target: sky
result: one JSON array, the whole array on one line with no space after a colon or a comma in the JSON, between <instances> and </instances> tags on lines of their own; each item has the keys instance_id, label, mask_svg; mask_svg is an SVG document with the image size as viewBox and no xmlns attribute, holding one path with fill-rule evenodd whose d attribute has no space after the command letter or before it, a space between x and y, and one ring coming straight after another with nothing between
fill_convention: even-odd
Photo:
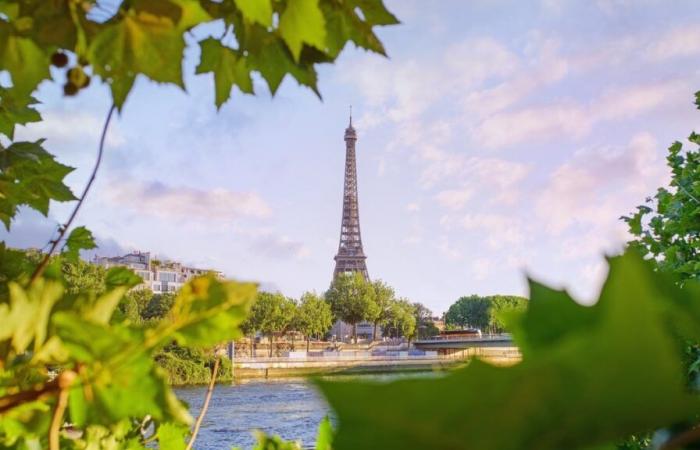
<instances>
[{"instance_id":1,"label":"sky","mask_svg":"<svg viewBox=\"0 0 700 450\"><path fill-rule=\"evenodd\" d=\"M93 189L75 222L94 231L104 257L138 249L200 267L221 270L230 278L258 281L297 299L305 290L325 291L330 283L339 239L344 163L344 131L352 104L357 140L357 158L362 236L370 278L386 280L399 294L441 313L461 295L527 294L526 276L570 290L582 304L593 301L606 274L605 255L619 252L629 237L621 218L670 179L665 163L666 148L675 140L685 141L700 117L692 102L700 84L696 61L700 55L700 3L693 0L530 0L447 1L391 0L385 2L403 24L378 29L389 59L348 46L335 65L321 66L319 85L323 100L288 78L273 99L260 79L255 79L257 97L234 92L230 101L216 111L212 75L187 76L186 91L140 79L109 131L105 159ZM43 82L37 95L45 122L18 128L18 139L48 138L45 145L60 161L77 168L66 181L80 193L94 161L99 132L110 103L107 88L96 83L75 98L62 98L61 83ZM42 247L69 214L71 204L53 204L48 218L24 209L4 238L15 247ZM189 47L184 72L192 74L198 55L196 44Z\"/></svg>"}]
</instances>

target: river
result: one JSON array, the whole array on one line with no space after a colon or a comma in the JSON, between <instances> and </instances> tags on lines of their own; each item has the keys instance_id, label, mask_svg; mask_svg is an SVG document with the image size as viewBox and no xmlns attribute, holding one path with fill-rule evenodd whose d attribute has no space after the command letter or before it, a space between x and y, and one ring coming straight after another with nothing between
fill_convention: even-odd
<instances>
[{"instance_id":1,"label":"river","mask_svg":"<svg viewBox=\"0 0 700 450\"><path fill-rule=\"evenodd\" d=\"M271 434L277 434L288 440L301 440L305 446L313 446L318 425L324 416L331 411L320 394L305 379L281 379L253 381L231 386L223 384L216 387L195 446L196 450L214 450L229 449L235 445L247 450L253 445L254 441L251 431L257 428ZM206 386L175 388L177 396L189 404L192 414L196 417L201 407L206 390Z\"/></svg>"},{"instance_id":2,"label":"river","mask_svg":"<svg viewBox=\"0 0 700 450\"><path fill-rule=\"evenodd\" d=\"M229 449L233 446L238 446L245 450L249 450L255 441L251 431L257 428L269 434L276 434L288 440L301 440L304 447L312 448L315 442L318 425L325 415L331 415L331 410L323 398L308 381L302 378L256 380L234 385L221 384L216 387L195 446L196 450L214 450ZM179 398L189 404L192 415L196 417L200 410L206 390L206 386L176 387L175 392ZM441 375L424 371L423 373L398 373L352 376L332 376L333 380L355 380L390 381L399 378L430 377Z\"/></svg>"}]
</instances>

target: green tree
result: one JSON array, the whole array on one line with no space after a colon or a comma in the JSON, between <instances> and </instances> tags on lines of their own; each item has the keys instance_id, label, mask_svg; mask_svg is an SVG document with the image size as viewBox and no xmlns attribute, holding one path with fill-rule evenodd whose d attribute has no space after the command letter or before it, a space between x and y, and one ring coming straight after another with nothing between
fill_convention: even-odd
<instances>
[{"instance_id":1,"label":"green tree","mask_svg":"<svg viewBox=\"0 0 700 450\"><path fill-rule=\"evenodd\" d=\"M421 303L417 302L413 303L414 311L414 315L416 322L416 337L420 339L424 339L436 336L439 332L438 328L434 325L433 318L433 314L431 310Z\"/></svg>"},{"instance_id":2,"label":"green tree","mask_svg":"<svg viewBox=\"0 0 700 450\"><path fill-rule=\"evenodd\" d=\"M504 319L507 315L524 311L527 307L528 299L523 297L515 296L496 295L488 297L491 303L489 310L489 322L488 329L490 333L504 333L506 326Z\"/></svg>"},{"instance_id":3,"label":"green tree","mask_svg":"<svg viewBox=\"0 0 700 450\"><path fill-rule=\"evenodd\" d=\"M296 312L297 316L296 321L298 331L302 332L305 336L307 341L307 352L309 351L311 336L319 336L324 334L332 327L333 321L333 315L329 304L322 298L314 292L307 292L302 295Z\"/></svg>"},{"instance_id":4,"label":"green tree","mask_svg":"<svg viewBox=\"0 0 700 450\"><path fill-rule=\"evenodd\" d=\"M371 284L372 288L374 291L374 301L375 305L370 309L368 319L374 325L372 338L375 342L377 338L377 331L379 326L384 326L388 321L390 314L390 308L392 303L395 299L395 294L394 289L381 280L374 280Z\"/></svg>"},{"instance_id":5,"label":"green tree","mask_svg":"<svg viewBox=\"0 0 700 450\"><path fill-rule=\"evenodd\" d=\"M89 263L78 258L74 260L61 260L61 267L66 284L67 293L72 294L76 294L80 292L93 292L97 294L104 292L106 271L104 267Z\"/></svg>"},{"instance_id":6,"label":"green tree","mask_svg":"<svg viewBox=\"0 0 700 450\"><path fill-rule=\"evenodd\" d=\"M141 316L144 320L161 319L167 316L173 306L175 299L175 295L171 293L164 293L160 294L153 294L149 301L141 313Z\"/></svg>"},{"instance_id":7,"label":"green tree","mask_svg":"<svg viewBox=\"0 0 700 450\"><path fill-rule=\"evenodd\" d=\"M357 344L357 324L374 316L376 307L374 290L369 282L358 272L338 275L332 283L324 298L329 302L332 312L336 318L352 325L353 329L353 342Z\"/></svg>"},{"instance_id":8,"label":"green tree","mask_svg":"<svg viewBox=\"0 0 700 450\"><path fill-rule=\"evenodd\" d=\"M484 330L488 327L490 320L489 312L491 305L489 298L472 295L459 298L455 303L451 305L445 315L446 324L455 325L463 328L470 327L474 327Z\"/></svg>"},{"instance_id":9,"label":"green tree","mask_svg":"<svg viewBox=\"0 0 700 450\"><path fill-rule=\"evenodd\" d=\"M293 322L295 315L295 310L296 306L294 301L279 293L260 292L257 297L252 307L250 315L251 319L251 325L255 330L259 331L269 339L269 357L273 356L274 335L277 333L284 333Z\"/></svg>"},{"instance_id":10,"label":"green tree","mask_svg":"<svg viewBox=\"0 0 700 450\"><path fill-rule=\"evenodd\" d=\"M413 337L415 333L417 323L415 315L416 314L414 305L410 303L407 299L399 298L401 299L395 299L390 303L387 321L388 328L384 333L391 336L393 330L393 336L397 338L404 336L410 341Z\"/></svg>"},{"instance_id":11,"label":"green tree","mask_svg":"<svg viewBox=\"0 0 700 450\"><path fill-rule=\"evenodd\" d=\"M666 160L672 176L668 187L660 187L653 198L648 198L646 204L638 206L636 213L622 217L627 223L634 238L629 244L645 256L653 259L660 270L677 273L684 279L697 279L700 275L700 247L697 240L700 235L700 152L698 147L684 149L682 143L674 142L669 148ZM694 132L687 138L692 144L700 145L700 136Z\"/></svg>"}]
</instances>

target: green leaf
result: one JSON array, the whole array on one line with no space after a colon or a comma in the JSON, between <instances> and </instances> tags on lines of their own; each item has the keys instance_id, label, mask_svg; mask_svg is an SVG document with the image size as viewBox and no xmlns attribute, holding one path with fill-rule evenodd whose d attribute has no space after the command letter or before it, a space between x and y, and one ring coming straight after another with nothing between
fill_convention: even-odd
<instances>
[{"instance_id":1,"label":"green leaf","mask_svg":"<svg viewBox=\"0 0 700 450\"><path fill-rule=\"evenodd\" d=\"M86 227L81 226L73 229L66 241L64 248L63 254L66 259L70 261L76 261L80 256L80 250L92 249L97 247L92 234Z\"/></svg>"},{"instance_id":2,"label":"green leaf","mask_svg":"<svg viewBox=\"0 0 700 450\"><path fill-rule=\"evenodd\" d=\"M49 77L49 58L39 46L29 38L17 35L8 23L0 21L0 70L7 70L11 76L14 89L20 97L26 97L27 99L41 81Z\"/></svg>"},{"instance_id":3,"label":"green leaf","mask_svg":"<svg viewBox=\"0 0 700 450\"><path fill-rule=\"evenodd\" d=\"M172 83L183 88L182 73L182 61L185 42L182 35L185 31L209 18L198 3L185 0L137 0L131 4L131 8L125 10L122 20L110 24L101 29L90 43L89 58L93 65L93 70L110 84L115 103L120 109L127 97L136 76L142 74L157 82Z\"/></svg>"},{"instance_id":4,"label":"green leaf","mask_svg":"<svg viewBox=\"0 0 700 450\"><path fill-rule=\"evenodd\" d=\"M532 448L539 450L601 448L634 433L668 425L700 413L700 398L687 391L681 360L683 343L676 339L671 317L683 309L669 310L667 292L676 287L663 279L656 279L646 263L633 253L611 260L611 271L597 305L589 310L568 310L570 299L555 291L532 291L531 306L540 310L522 330L531 351L525 354L521 363L510 367L495 367L480 361L436 379L411 379L385 383L316 381L338 416L339 428L333 444L335 449L378 448L392 449L421 448L502 450ZM560 319L557 331L538 338L541 327L552 326L554 316ZM681 291L685 305L696 300L691 293Z\"/></svg>"},{"instance_id":5,"label":"green leaf","mask_svg":"<svg viewBox=\"0 0 700 450\"><path fill-rule=\"evenodd\" d=\"M167 319L166 327L177 327L176 340L183 345L214 345L233 338L239 337L241 333L238 327L244 320L256 295L256 286L250 283L222 282L210 275L192 280L180 289Z\"/></svg>"},{"instance_id":6,"label":"green leaf","mask_svg":"<svg viewBox=\"0 0 700 450\"><path fill-rule=\"evenodd\" d=\"M31 106L39 102L32 97L18 97L17 93L13 90L0 87L0 133L5 134L11 141L14 137L15 125L23 125L28 123L41 121L41 115Z\"/></svg>"},{"instance_id":7,"label":"green leaf","mask_svg":"<svg viewBox=\"0 0 700 450\"><path fill-rule=\"evenodd\" d=\"M11 221L20 205L26 205L42 213L48 215L49 200L64 201L76 200L74 196L63 180L73 169L55 161L54 157L42 148L43 139L35 142L17 142L4 149L0 149L0 218L9 231Z\"/></svg>"},{"instance_id":8,"label":"green leaf","mask_svg":"<svg viewBox=\"0 0 700 450\"><path fill-rule=\"evenodd\" d=\"M7 342L17 355L24 353L33 342L33 351L38 351L44 343L48 334L47 329L52 308L63 294L63 288L60 282L49 280L39 279L34 281L30 287L26 289L14 282L9 282L9 303L0 303L0 321L3 325L0 329L0 343Z\"/></svg>"},{"instance_id":9,"label":"green leaf","mask_svg":"<svg viewBox=\"0 0 700 450\"><path fill-rule=\"evenodd\" d=\"M272 25L272 6L270 0L237 0L236 5L248 22L258 23L264 26L268 27Z\"/></svg>"},{"instance_id":10,"label":"green leaf","mask_svg":"<svg viewBox=\"0 0 700 450\"><path fill-rule=\"evenodd\" d=\"M334 431L332 425L328 416L325 416L320 423L319 427L316 441L315 450L332 450L332 447Z\"/></svg>"},{"instance_id":11,"label":"green leaf","mask_svg":"<svg viewBox=\"0 0 700 450\"><path fill-rule=\"evenodd\" d=\"M218 40L211 38L200 41L201 53L201 61L196 70L197 74L213 72L215 80L215 102L218 108L228 100L233 85L237 85L244 93L253 93L253 85L250 75L250 71L247 66L246 59L240 56L238 52L223 45Z\"/></svg>"},{"instance_id":12,"label":"green leaf","mask_svg":"<svg viewBox=\"0 0 700 450\"><path fill-rule=\"evenodd\" d=\"M389 11L385 7L382 0L354 0L350 2L354 7L359 7L366 22L371 25L392 25L400 23L396 17Z\"/></svg>"},{"instance_id":13,"label":"green leaf","mask_svg":"<svg viewBox=\"0 0 700 450\"><path fill-rule=\"evenodd\" d=\"M134 271L125 267L113 267L108 270L105 279L105 285L108 290L124 286L122 287L130 288L142 283L142 278L134 273Z\"/></svg>"},{"instance_id":14,"label":"green leaf","mask_svg":"<svg viewBox=\"0 0 700 450\"><path fill-rule=\"evenodd\" d=\"M163 423L158 427L157 434L159 446L159 450L183 450L186 448L185 437L188 433L188 429L179 424L171 423Z\"/></svg>"},{"instance_id":15,"label":"green leaf","mask_svg":"<svg viewBox=\"0 0 700 450\"><path fill-rule=\"evenodd\" d=\"M325 21L318 4L318 0L289 0L285 9L280 18L279 29L280 34L286 43L296 61L298 61L300 56L303 44L307 44L321 50L325 49L326 34Z\"/></svg>"}]
</instances>

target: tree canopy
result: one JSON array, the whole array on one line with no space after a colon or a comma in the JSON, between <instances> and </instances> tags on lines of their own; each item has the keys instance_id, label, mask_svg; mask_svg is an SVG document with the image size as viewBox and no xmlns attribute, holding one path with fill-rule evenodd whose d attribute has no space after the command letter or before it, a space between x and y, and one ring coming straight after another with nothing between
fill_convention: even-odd
<instances>
[{"instance_id":1,"label":"tree canopy","mask_svg":"<svg viewBox=\"0 0 700 450\"><path fill-rule=\"evenodd\" d=\"M306 336L307 342L307 352L309 348L310 338L313 336L321 336L327 332L333 325L333 315L329 304L322 298L313 292L305 292L301 297L297 309L297 317L295 323L298 330Z\"/></svg>"},{"instance_id":2,"label":"tree canopy","mask_svg":"<svg viewBox=\"0 0 700 450\"><path fill-rule=\"evenodd\" d=\"M499 295L482 297L477 295L472 295L459 298L456 302L451 305L445 315L445 321L447 325L465 328L470 327L477 328L485 332L494 333L499 333L504 331L505 327L502 317L506 311L526 309L527 299L516 296L507 296Z\"/></svg>"},{"instance_id":3,"label":"tree canopy","mask_svg":"<svg viewBox=\"0 0 700 450\"><path fill-rule=\"evenodd\" d=\"M660 270L678 273L684 279L695 279L700 277L700 248L697 243L700 232L700 152L697 147L700 143L700 136L694 132L687 138L696 148L684 148L681 142L676 141L669 148L666 160L672 176L668 187L660 187L652 198L647 199L646 204L638 206L634 214L622 217L627 223L633 239L629 244L647 257L654 259Z\"/></svg>"},{"instance_id":4,"label":"tree canopy","mask_svg":"<svg viewBox=\"0 0 700 450\"><path fill-rule=\"evenodd\" d=\"M376 315L376 311L375 292L371 283L365 280L361 273L355 272L348 274L342 274L337 276L326 293L325 298L328 302L335 317L353 326L353 340L357 342L357 323L368 320Z\"/></svg>"}]
</instances>

